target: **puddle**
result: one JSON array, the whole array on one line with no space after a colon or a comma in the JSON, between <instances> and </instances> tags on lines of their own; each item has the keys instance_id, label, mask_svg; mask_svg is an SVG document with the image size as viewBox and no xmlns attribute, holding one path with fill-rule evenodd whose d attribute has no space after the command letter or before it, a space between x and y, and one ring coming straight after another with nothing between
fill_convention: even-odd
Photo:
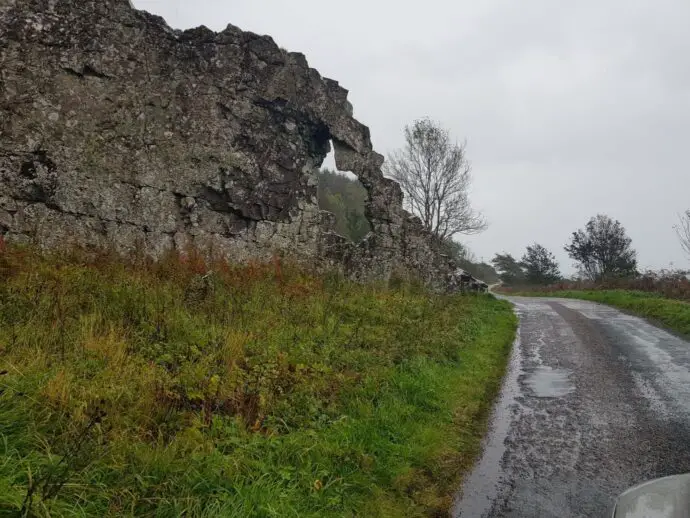
<instances>
[{"instance_id":1,"label":"puddle","mask_svg":"<svg viewBox=\"0 0 690 518\"><path fill-rule=\"evenodd\" d=\"M552 368L547 366L539 366L530 374L525 381L526 385L532 390L537 397L545 398L552 397L562 397L574 391L575 388L569 377L572 371L565 369Z\"/></svg>"}]
</instances>

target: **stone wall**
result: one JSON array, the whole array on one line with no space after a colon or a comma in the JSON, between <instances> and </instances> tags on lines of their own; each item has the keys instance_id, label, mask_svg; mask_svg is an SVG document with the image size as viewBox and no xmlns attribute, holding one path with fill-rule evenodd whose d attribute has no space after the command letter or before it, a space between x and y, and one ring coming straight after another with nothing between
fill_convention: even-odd
<instances>
[{"instance_id":1,"label":"stone wall","mask_svg":"<svg viewBox=\"0 0 690 518\"><path fill-rule=\"evenodd\" d=\"M55 247L77 244L96 247L112 246L125 255L139 248L153 256L190 245L241 261L283 253L317 264L338 265L356 280L387 279L396 270L412 272L439 289L446 286L454 269L416 219L403 210L400 186L380 173L383 157L372 149L368 128L355 120L345 89L308 66L304 55L280 49L270 37L245 32L231 25L217 34L203 27L182 32L173 30L159 17L133 9L128 0L0 0L0 232L8 239ZM330 214L319 211L316 199L317 171L333 144L338 169L355 173L369 192L366 214L374 229L363 242L355 245L332 232Z\"/></svg>"}]
</instances>

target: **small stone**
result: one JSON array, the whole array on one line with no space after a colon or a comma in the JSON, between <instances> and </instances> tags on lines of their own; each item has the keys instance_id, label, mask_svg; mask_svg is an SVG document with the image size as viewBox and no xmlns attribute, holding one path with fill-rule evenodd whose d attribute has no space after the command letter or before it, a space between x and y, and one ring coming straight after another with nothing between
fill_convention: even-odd
<instances>
[{"instance_id":1,"label":"small stone","mask_svg":"<svg viewBox=\"0 0 690 518\"><path fill-rule=\"evenodd\" d=\"M192 209L196 206L196 202L195 198L191 197L185 197L183 200L183 207L188 210Z\"/></svg>"}]
</instances>

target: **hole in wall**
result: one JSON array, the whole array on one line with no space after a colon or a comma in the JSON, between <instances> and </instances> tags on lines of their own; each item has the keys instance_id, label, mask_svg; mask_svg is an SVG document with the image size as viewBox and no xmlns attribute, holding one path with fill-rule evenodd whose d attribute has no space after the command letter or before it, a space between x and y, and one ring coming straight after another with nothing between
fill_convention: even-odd
<instances>
[{"instance_id":1,"label":"hole in wall","mask_svg":"<svg viewBox=\"0 0 690 518\"><path fill-rule=\"evenodd\" d=\"M333 213L335 217L335 226L334 231L356 243L362 240L371 231L371 225L365 214L365 207L368 197L368 192L355 174L349 171L338 171L335 162L332 142L331 149L323 163L318 176L318 186L317 193L319 208Z\"/></svg>"}]
</instances>

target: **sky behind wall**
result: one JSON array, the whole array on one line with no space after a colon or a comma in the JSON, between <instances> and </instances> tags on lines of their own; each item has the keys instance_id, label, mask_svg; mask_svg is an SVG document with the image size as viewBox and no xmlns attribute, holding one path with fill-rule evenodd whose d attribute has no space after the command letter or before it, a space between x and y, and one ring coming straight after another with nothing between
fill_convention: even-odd
<instances>
[{"instance_id":1,"label":"sky behind wall","mask_svg":"<svg viewBox=\"0 0 690 518\"><path fill-rule=\"evenodd\" d=\"M271 35L281 47L305 53L311 66L348 88L357 119L370 127L375 148L384 155L403 144L402 127L426 115L442 123L460 142L466 138L474 176L471 199L490 221L490 228L481 235L458 239L468 244L478 257L489 260L495 252L507 251L519 257L528 243L539 242L555 253L565 271L573 271L563 248L572 232L598 212L622 221L634 243L641 267L690 267L672 230L679 213L690 207L690 175L685 154L690 138L690 5L687 0L584 0L569 3L546 0L429 0L425 2L353 0L341 4L310 0L132 0L135 6L163 16L172 27L181 29L204 25L220 31L228 22L254 32Z\"/></svg>"}]
</instances>

